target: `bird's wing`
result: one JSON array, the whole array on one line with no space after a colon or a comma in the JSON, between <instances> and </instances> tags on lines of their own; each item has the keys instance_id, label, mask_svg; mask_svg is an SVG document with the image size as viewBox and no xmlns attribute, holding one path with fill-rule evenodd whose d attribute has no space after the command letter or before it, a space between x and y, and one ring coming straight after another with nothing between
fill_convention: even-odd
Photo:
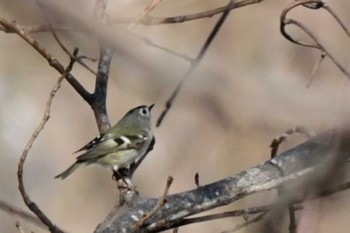
<instances>
[{"instance_id":1,"label":"bird's wing","mask_svg":"<svg viewBox=\"0 0 350 233\"><path fill-rule=\"evenodd\" d=\"M98 142L93 145L88 147L89 143L84 147L88 148L86 152L76 158L80 162L95 159L108 154L123 150L132 150L130 149L139 150L148 140L149 135L145 134L139 134L135 135L128 135L118 136L102 137Z\"/></svg>"},{"instance_id":2,"label":"bird's wing","mask_svg":"<svg viewBox=\"0 0 350 233\"><path fill-rule=\"evenodd\" d=\"M102 134L98 136L93 139L81 148L74 152L75 153L80 152L84 150L88 150L94 147L107 136L106 134Z\"/></svg>"}]
</instances>

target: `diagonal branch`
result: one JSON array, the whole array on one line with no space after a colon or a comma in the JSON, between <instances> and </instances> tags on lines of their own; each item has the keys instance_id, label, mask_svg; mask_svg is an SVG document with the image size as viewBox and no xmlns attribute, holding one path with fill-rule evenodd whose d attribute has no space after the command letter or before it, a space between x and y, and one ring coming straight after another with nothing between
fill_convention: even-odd
<instances>
[{"instance_id":1,"label":"diagonal branch","mask_svg":"<svg viewBox=\"0 0 350 233\"><path fill-rule=\"evenodd\" d=\"M294 148L281 154L270 160L262 164L216 182L197 188L193 190L168 196L167 201L164 207L160 209L146 222L142 232L156 232L170 228L188 216L194 215L217 207L226 205L249 195L259 192L277 188L281 185L287 185L286 182L298 179L311 181L317 183L320 173L331 157L346 159L342 156L348 156L348 146L350 143L350 132L347 131L341 134L341 139L336 131L329 131L321 134ZM105 233L125 231L126 232L133 232L133 226L143 217L143 213L148 213L158 203L159 199L148 199L147 198L137 200L132 208L122 215L117 218L109 215L105 222L101 223L95 231L97 233ZM281 170L283 170L284 177L281 177ZM117 212L114 208L110 213Z\"/></svg>"},{"instance_id":2,"label":"diagonal branch","mask_svg":"<svg viewBox=\"0 0 350 233\"><path fill-rule=\"evenodd\" d=\"M206 40L197 56L195 60L192 61L190 66L189 68L185 74L172 93L170 97L167 101L165 105L165 108L159 117L156 125L158 128L161 124L166 115L170 109L178 94L186 80L189 78L198 66L202 60L212 42L224 23L226 19L230 12L230 10L226 9L228 10L225 10L220 18L217 22ZM229 4L227 6L231 5L232 4L236 2L234 0L230 0Z\"/></svg>"},{"instance_id":3,"label":"diagonal branch","mask_svg":"<svg viewBox=\"0 0 350 233\"><path fill-rule=\"evenodd\" d=\"M65 69L63 65L55 58L44 48L40 46L38 42L28 35L28 33L23 29L15 22L13 21L11 22L2 17L0 17L0 25L2 25L6 30L15 32L17 34L29 44L47 60L50 66L57 70L70 84L80 95L86 102L90 103L92 100L92 95L69 73L65 74Z\"/></svg>"},{"instance_id":4,"label":"diagonal branch","mask_svg":"<svg viewBox=\"0 0 350 233\"><path fill-rule=\"evenodd\" d=\"M46 230L47 228L37 217L33 215L29 212L23 210L14 206L13 205L2 200L0 200L0 209L5 212L19 217L24 220L29 222L41 228Z\"/></svg>"},{"instance_id":5,"label":"diagonal branch","mask_svg":"<svg viewBox=\"0 0 350 233\"><path fill-rule=\"evenodd\" d=\"M63 233L63 231L52 223L51 221L41 210L29 197L25 190L23 179L23 169L25 161L30 150L34 142L40 133L43 129L50 117L50 110L52 102L57 92L61 85L61 83L65 77L71 70L75 61L71 59L71 61L65 70L63 74L58 80L51 92L48 100L46 106L45 112L42 120L30 139L25 148L21 156L18 166L17 176L19 185L18 187L24 201L28 208L41 220L43 224L45 224L52 233ZM77 54L78 50L74 50L74 54Z\"/></svg>"}]
</instances>

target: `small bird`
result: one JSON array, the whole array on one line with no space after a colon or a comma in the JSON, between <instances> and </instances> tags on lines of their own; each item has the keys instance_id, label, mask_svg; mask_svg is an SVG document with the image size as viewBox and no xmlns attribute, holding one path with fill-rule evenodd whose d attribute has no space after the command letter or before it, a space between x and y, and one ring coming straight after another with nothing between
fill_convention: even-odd
<instances>
[{"instance_id":1,"label":"small bird","mask_svg":"<svg viewBox=\"0 0 350 233\"><path fill-rule=\"evenodd\" d=\"M143 105L132 109L125 114L123 118L111 128L101 135L92 140L76 152L86 151L75 159L77 161L63 172L54 177L64 179L74 171L81 165L99 164L103 166L111 168L117 172L121 168L126 168L133 162L142 156L147 150L154 138L151 127L151 114L150 112L154 104L148 106Z\"/></svg>"}]
</instances>

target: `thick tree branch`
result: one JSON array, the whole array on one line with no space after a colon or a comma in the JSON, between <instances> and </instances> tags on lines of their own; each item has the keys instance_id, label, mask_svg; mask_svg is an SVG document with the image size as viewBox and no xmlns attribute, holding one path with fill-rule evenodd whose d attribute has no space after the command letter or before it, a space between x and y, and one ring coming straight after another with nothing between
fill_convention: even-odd
<instances>
[{"instance_id":1,"label":"thick tree branch","mask_svg":"<svg viewBox=\"0 0 350 233\"><path fill-rule=\"evenodd\" d=\"M113 217L118 210L117 207L111 211L105 222L99 225L95 232L97 233L122 232L156 232L167 229L182 221L185 217L231 203L248 195L265 190L276 188L290 180L299 178L306 179L317 178L316 171L322 170L320 165L334 155L347 154L349 148L345 145L350 143L343 140L341 144L337 140L337 134L333 131L329 131L319 135L300 145L275 157L275 158L257 166L217 182L203 186L193 190L168 196L168 202L156 213L147 221L142 229L137 227L136 223L141 220L143 215L151 211L158 204L158 199L141 199L134 201L134 207L130 209L118 218ZM349 140L349 132L346 132L344 139ZM281 169L286 176L281 178L280 171Z\"/></svg>"}]
</instances>

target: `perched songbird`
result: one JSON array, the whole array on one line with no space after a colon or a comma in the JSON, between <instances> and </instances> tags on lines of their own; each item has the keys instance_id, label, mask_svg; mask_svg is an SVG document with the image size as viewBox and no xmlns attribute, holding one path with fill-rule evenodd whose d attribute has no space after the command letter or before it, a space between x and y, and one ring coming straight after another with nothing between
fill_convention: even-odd
<instances>
[{"instance_id":1,"label":"perched songbird","mask_svg":"<svg viewBox=\"0 0 350 233\"><path fill-rule=\"evenodd\" d=\"M116 171L121 168L125 168L142 156L147 150L153 140L153 136L151 128L151 116L150 112L153 106L154 105L146 106L143 105L130 110L125 115L121 120L106 132L88 143L76 152L85 151L84 153L76 158L76 162L63 172L54 178L59 178L64 179L72 173L78 167L83 164L87 165L92 164L99 164L106 167L109 167Z\"/></svg>"}]
</instances>

